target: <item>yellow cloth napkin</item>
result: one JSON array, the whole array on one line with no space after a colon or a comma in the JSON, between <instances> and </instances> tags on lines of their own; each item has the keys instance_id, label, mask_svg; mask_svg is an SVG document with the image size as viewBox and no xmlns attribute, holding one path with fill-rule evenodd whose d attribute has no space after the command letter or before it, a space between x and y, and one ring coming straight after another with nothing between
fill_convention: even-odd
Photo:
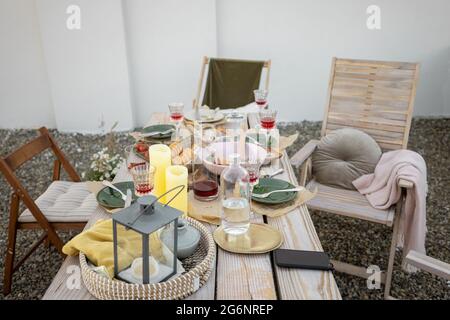
<instances>
[{"instance_id":1,"label":"yellow cloth napkin","mask_svg":"<svg viewBox=\"0 0 450 320\"><path fill-rule=\"evenodd\" d=\"M83 252L90 261L97 266L105 266L110 277L114 277L113 237L112 232L112 219L100 220L94 224L91 228L81 233L73 238L63 247L63 251L66 255L75 256L79 254L79 252ZM118 248L119 272L130 266L134 259L142 256L142 236L132 230L126 230L124 226L118 225L117 229L118 239ZM162 263L166 263L163 253L162 245L157 233L150 234L150 242L149 246L151 254L156 260Z\"/></svg>"}]
</instances>

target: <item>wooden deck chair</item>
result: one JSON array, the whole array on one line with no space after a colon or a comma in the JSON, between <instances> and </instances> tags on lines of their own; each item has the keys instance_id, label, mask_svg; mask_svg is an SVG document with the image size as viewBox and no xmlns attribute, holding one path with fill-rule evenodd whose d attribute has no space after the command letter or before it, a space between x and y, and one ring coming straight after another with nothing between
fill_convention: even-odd
<instances>
[{"instance_id":1,"label":"wooden deck chair","mask_svg":"<svg viewBox=\"0 0 450 320\"><path fill-rule=\"evenodd\" d=\"M94 209L82 203L89 193L84 183L78 183L80 179L77 173L55 142L55 141L46 128L40 128L40 136L17 150L5 158L0 158L0 170L12 188L8 233L8 239L5 262L3 291L6 296L11 292L13 274L38 247L44 241L55 246L62 255L63 242L57 234L55 230L82 230ZM56 157L53 170L53 181L49 188L35 202L31 197L17 177L13 172L26 162L47 149L51 149ZM31 247L16 264L14 264L16 248L17 229L43 229L43 234ZM73 182L56 181L60 179L61 165ZM19 206L21 200L27 208L23 213L19 214Z\"/></svg>"},{"instance_id":2,"label":"wooden deck chair","mask_svg":"<svg viewBox=\"0 0 450 320\"><path fill-rule=\"evenodd\" d=\"M423 271L425 271L443 279L447 280L447 285L450 285L450 264L444 262L423 254L413 250L410 250L405 259L405 262Z\"/></svg>"},{"instance_id":3,"label":"wooden deck chair","mask_svg":"<svg viewBox=\"0 0 450 320\"><path fill-rule=\"evenodd\" d=\"M193 102L194 109L198 108L202 102L200 99L202 92L205 97L204 87L205 77L207 67L209 64L211 59L215 59L224 63L229 62L233 63L234 62L251 63L258 64L262 63L262 68L266 69L265 78L264 88L268 91L270 78L271 60L263 61L242 60L232 59L226 59L212 58L204 56L202 62L200 77L197 90L196 97ZM253 95L253 92L249 93ZM240 105L234 107L240 107ZM224 85L226 86L226 82Z\"/></svg>"},{"instance_id":4,"label":"wooden deck chair","mask_svg":"<svg viewBox=\"0 0 450 320\"><path fill-rule=\"evenodd\" d=\"M407 148L419 70L419 64L412 63L354 60L333 58L327 100L321 134L322 137L333 130L349 127L360 130L368 134L377 141L383 152L387 151ZM309 208L382 224L393 228L393 234L390 249L387 270L382 276L382 281L385 285L384 298L389 298L399 222L404 197L393 207L388 210L379 210L372 207L363 195L356 191L340 189L320 184L314 180L311 156L319 141L311 140L300 151L291 158L292 165L300 166L300 184L309 188L318 188L318 193L316 197L307 203ZM333 261L334 265L337 271L343 272L367 278L366 269L341 262ZM398 183L404 190L413 187L412 183L403 180Z\"/></svg>"},{"instance_id":5,"label":"wooden deck chair","mask_svg":"<svg viewBox=\"0 0 450 320\"><path fill-rule=\"evenodd\" d=\"M406 263L416 267L422 270L444 279L450 282L450 264L444 262L431 257L412 250L406 255Z\"/></svg>"}]
</instances>

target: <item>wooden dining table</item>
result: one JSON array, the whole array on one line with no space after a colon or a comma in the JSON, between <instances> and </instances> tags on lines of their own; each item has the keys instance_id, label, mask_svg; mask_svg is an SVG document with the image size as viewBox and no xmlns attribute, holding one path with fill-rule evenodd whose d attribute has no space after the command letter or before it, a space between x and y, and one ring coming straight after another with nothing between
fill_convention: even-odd
<instances>
[{"instance_id":1,"label":"wooden dining table","mask_svg":"<svg viewBox=\"0 0 450 320\"><path fill-rule=\"evenodd\" d=\"M332 272L328 271L309 270L279 267L275 264L271 253L246 255L230 253L217 246L216 265L205 285L187 299L194 300L227 300L231 299L242 300L301 300L342 299ZM284 215L276 218L266 217L256 214L252 217L253 222L265 223L279 230L285 240L280 248L316 251L323 251L322 247L306 205L301 205ZM73 278L79 269L79 256L66 258L43 297L44 300L87 300L96 299L86 288L80 278L78 282ZM294 185L298 185L296 177L285 150L280 160L280 165L285 171L276 177L288 181ZM90 219L86 227L87 228L100 219L109 219L112 215L99 206ZM123 164L113 182L128 181L132 180L127 168ZM157 124L166 123L170 120L165 113L154 113L148 124ZM258 121L257 114L248 114L248 127L254 127ZM216 227L205 222L212 233Z\"/></svg>"}]
</instances>

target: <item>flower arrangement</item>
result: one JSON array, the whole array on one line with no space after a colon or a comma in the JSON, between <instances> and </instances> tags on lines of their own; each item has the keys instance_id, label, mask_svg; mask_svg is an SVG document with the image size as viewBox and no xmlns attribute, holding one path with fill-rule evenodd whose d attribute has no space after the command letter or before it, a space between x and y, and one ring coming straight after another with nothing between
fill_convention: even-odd
<instances>
[{"instance_id":1,"label":"flower arrangement","mask_svg":"<svg viewBox=\"0 0 450 320\"><path fill-rule=\"evenodd\" d=\"M105 147L100 151L94 154L91 158L91 163L90 168L86 175L86 179L92 181L98 181L109 180L109 181L113 180L118 171L120 164L124 159L118 154L111 156L107 147Z\"/></svg>"}]
</instances>

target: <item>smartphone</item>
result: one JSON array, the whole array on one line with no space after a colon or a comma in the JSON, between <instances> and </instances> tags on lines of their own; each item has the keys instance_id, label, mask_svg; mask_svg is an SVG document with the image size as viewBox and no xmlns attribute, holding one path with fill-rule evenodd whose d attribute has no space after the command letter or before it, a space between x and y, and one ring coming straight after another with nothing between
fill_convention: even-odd
<instances>
[{"instance_id":1,"label":"smartphone","mask_svg":"<svg viewBox=\"0 0 450 320\"><path fill-rule=\"evenodd\" d=\"M276 264L281 267L295 268L315 270L334 270L333 265L331 264L329 256L325 252L307 251L296 250L282 249L278 249L274 251L274 259Z\"/></svg>"}]
</instances>

